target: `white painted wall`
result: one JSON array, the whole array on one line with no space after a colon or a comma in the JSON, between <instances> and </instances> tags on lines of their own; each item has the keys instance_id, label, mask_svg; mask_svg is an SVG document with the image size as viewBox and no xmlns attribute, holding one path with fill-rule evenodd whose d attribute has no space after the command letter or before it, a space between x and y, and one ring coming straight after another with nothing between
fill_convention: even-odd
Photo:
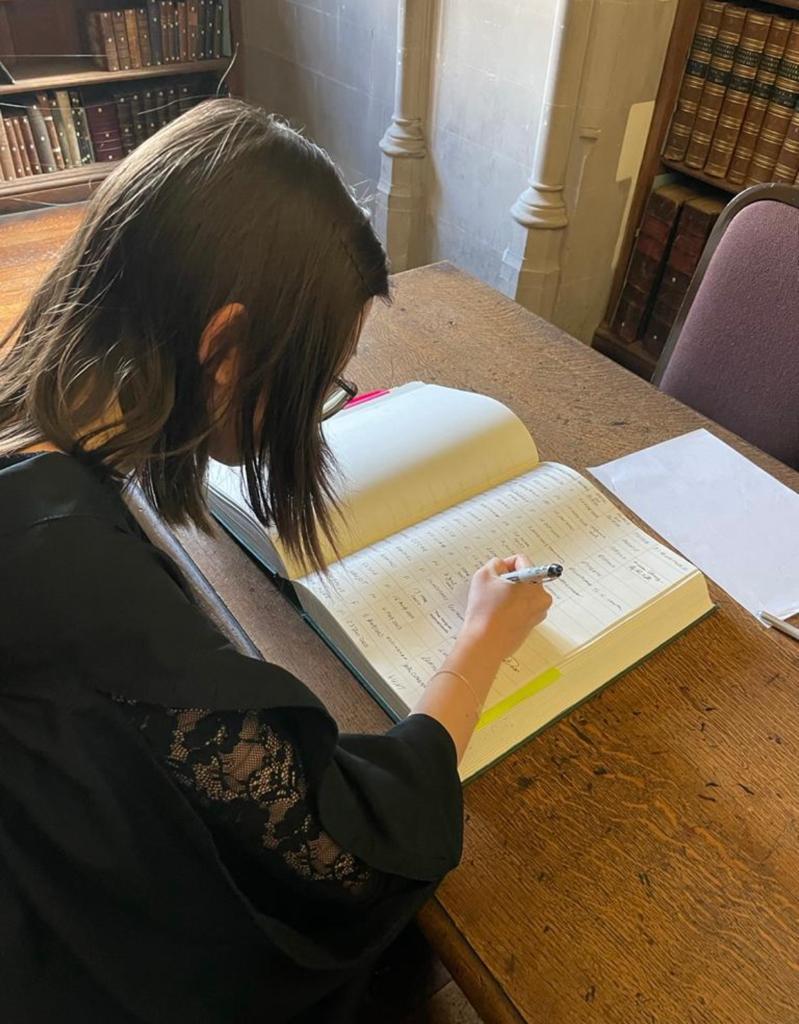
<instances>
[{"instance_id":1,"label":"white painted wall","mask_svg":"<svg viewBox=\"0 0 799 1024\"><path fill-rule=\"evenodd\" d=\"M396 40L396 0L242 0L245 84L247 98L289 118L294 126L303 128L308 136L328 150L359 194L373 198L380 170L380 152L377 145L390 119L393 106Z\"/></svg>"},{"instance_id":2,"label":"white painted wall","mask_svg":"<svg viewBox=\"0 0 799 1024\"><path fill-rule=\"evenodd\" d=\"M526 187L531 169L558 0L433 0L428 109L423 124L428 141L427 176L421 263L445 258L493 285L499 284L503 257L515 227L509 209ZM558 285L551 319L587 342L605 312L617 247L645 140L677 0L578 0L590 10L590 39L582 67L563 189L568 221L558 253ZM397 0L242 0L246 96L287 116L330 152L362 195L373 196L380 173L379 142L392 118L397 34Z\"/></svg>"},{"instance_id":3,"label":"white painted wall","mask_svg":"<svg viewBox=\"0 0 799 1024\"><path fill-rule=\"evenodd\" d=\"M496 286L510 230L509 209L527 183L544 87L556 0L440 0L433 32L433 64L428 136L431 156L431 180L429 185L427 261L448 259L491 284Z\"/></svg>"}]
</instances>

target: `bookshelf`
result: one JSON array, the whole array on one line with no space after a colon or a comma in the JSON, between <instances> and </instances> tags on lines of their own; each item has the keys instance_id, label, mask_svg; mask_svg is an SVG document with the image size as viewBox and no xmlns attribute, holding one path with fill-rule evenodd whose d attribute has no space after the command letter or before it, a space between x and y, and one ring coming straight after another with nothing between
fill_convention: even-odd
<instances>
[{"instance_id":1,"label":"bookshelf","mask_svg":"<svg viewBox=\"0 0 799 1024\"><path fill-rule=\"evenodd\" d=\"M109 102L116 89L135 88L140 81L143 89L184 79L185 83L199 81L204 83L203 93L212 92L231 64L231 56L210 54L202 59L182 60L177 58L157 64L108 71L99 65L102 59L91 45L88 28L88 17L91 12L149 8L145 0L0 0L0 59L14 79L13 84L0 79L0 111L14 112L16 98L28 98L43 91L52 96L56 90L77 90L85 105ZM0 181L0 210L2 214L37 208L43 204L76 202L87 199L98 185L117 164L117 160L94 161L45 173L34 173ZM225 0L227 24L224 31L232 54L236 50L236 41L241 38L241 17L240 0ZM240 94L241 56L239 52L226 82L229 92ZM175 47L181 45L176 28Z\"/></svg>"},{"instance_id":2,"label":"bookshelf","mask_svg":"<svg viewBox=\"0 0 799 1024\"><path fill-rule=\"evenodd\" d=\"M612 284L605 318L595 332L592 346L643 378L650 379L657 363L657 357L648 352L639 341L628 342L617 336L611 325L623 288L647 200L658 176L676 172L687 184L692 180L713 189L721 197L734 195L746 188L709 175L679 162L664 159L662 153L683 78L683 74L702 8L702 0L679 0L662 74L649 133ZM750 0L735 0L744 6L763 10L772 14L799 12L799 0L770 0L768 4Z\"/></svg>"}]
</instances>

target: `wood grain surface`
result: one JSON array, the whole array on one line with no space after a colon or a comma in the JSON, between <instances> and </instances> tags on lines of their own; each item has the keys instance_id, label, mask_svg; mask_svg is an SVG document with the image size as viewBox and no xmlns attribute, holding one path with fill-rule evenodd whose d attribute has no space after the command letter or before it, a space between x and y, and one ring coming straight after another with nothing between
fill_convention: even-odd
<instances>
[{"instance_id":1,"label":"wood grain surface","mask_svg":"<svg viewBox=\"0 0 799 1024\"><path fill-rule=\"evenodd\" d=\"M552 1024L795 1024L799 1015L799 644L764 628L712 585L718 611L470 784L466 791L466 839L462 866L448 877L421 916L423 926L450 970L486 1021ZM375 309L349 373L364 389L418 379L489 393L511 407L528 425L542 456L582 469L704 425L796 490L799 476L471 278L442 263L396 277L393 306ZM209 538L183 530L180 541L264 655L295 671L325 700L345 730L382 730L387 719L241 550L220 532ZM4 320L80 214L63 210L37 219L0 223L0 317Z\"/></svg>"}]
</instances>

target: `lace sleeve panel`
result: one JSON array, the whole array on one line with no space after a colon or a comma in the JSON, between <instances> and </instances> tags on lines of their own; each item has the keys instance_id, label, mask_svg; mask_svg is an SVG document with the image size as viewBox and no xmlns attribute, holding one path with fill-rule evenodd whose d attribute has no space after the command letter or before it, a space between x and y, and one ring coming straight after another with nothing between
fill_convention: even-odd
<instances>
[{"instance_id":1,"label":"lace sleeve panel","mask_svg":"<svg viewBox=\"0 0 799 1024\"><path fill-rule=\"evenodd\" d=\"M349 902L370 899L379 887L378 873L338 846L323 829L309 796L299 754L289 735L276 722L257 711L210 711L199 709L161 708L115 697L125 716L139 729L208 825L221 830L247 855L262 863L265 869L275 868L275 856L295 879L311 884L321 897L342 896Z\"/></svg>"}]
</instances>

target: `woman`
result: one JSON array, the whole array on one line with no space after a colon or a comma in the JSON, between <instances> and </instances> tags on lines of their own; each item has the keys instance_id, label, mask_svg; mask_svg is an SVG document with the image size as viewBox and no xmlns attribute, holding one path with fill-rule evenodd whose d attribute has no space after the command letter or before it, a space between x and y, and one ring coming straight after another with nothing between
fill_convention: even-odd
<instances>
[{"instance_id":1,"label":"woman","mask_svg":"<svg viewBox=\"0 0 799 1024\"><path fill-rule=\"evenodd\" d=\"M209 457L244 465L252 509L310 564L320 567L318 531L330 533L328 459L319 429L323 408L353 351L372 300L389 294L385 256L368 222L323 152L263 112L225 99L197 107L141 146L98 189L79 228L4 345L0 373L0 751L0 988L6 1021L200 1022L350 1020L368 969L461 855L461 797L456 769L498 667L545 614L548 600L541 588L507 585L498 575L525 559L493 560L473 577L462 634L411 716L382 737L338 736L334 721L306 687L283 670L236 653L188 599L176 568L146 541L120 499L125 481L138 481L167 523L207 525L202 481Z\"/></svg>"}]
</instances>

